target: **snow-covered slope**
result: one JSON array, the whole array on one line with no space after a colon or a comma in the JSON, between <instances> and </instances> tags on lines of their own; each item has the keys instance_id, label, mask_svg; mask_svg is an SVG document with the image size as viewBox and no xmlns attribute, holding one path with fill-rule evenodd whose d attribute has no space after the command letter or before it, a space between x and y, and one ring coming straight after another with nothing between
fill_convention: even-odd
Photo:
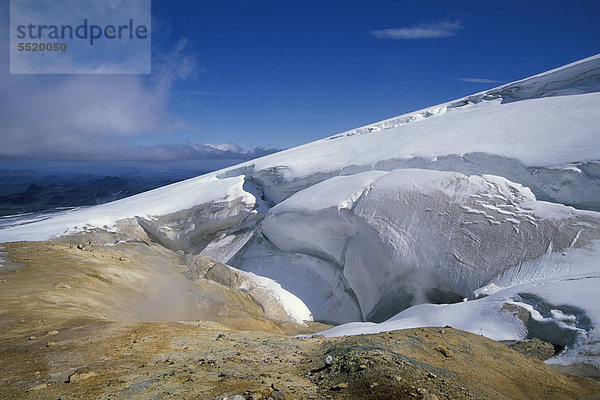
<instances>
[{"instance_id":1,"label":"snow-covered slope","mask_svg":"<svg viewBox=\"0 0 600 400\"><path fill-rule=\"evenodd\" d=\"M600 266L591 260L600 259L600 144L600 54L539 75L447 103L382 121L239 165L108 204L70 212L42 221L0 230L0 241L39 240L92 228L111 230L117 235L131 235L133 231L123 228L135 224L156 242L170 248L203 255L245 271L271 279L296 297L277 296L285 306L286 298L301 299L316 319L353 325L337 327L326 334L338 334L412 326L448 324L495 338L518 338L530 334L568 345L561 362L579 362L600 367L589 359L599 356L600 299L594 288L600 278ZM297 303L288 307L289 314L299 318ZM456 303L443 306L424 303Z\"/></svg>"}]
</instances>

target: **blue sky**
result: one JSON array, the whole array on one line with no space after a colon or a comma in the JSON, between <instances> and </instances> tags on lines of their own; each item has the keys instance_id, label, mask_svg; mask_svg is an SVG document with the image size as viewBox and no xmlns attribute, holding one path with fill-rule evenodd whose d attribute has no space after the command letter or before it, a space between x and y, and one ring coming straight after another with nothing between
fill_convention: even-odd
<instances>
[{"instance_id":1,"label":"blue sky","mask_svg":"<svg viewBox=\"0 0 600 400\"><path fill-rule=\"evenodd\" d=\"M163 160L206 157L194 145L233 142L245 149L291 147L380 120L450 100L551 69L600 52L600 1L350 1L230 1L152 0L152 29L153 75L81 76L57 75L20 76L8 74L8 0L1 0L0 138L4 143L0 159L126 159Z\"/></svg>"}]
</instances>

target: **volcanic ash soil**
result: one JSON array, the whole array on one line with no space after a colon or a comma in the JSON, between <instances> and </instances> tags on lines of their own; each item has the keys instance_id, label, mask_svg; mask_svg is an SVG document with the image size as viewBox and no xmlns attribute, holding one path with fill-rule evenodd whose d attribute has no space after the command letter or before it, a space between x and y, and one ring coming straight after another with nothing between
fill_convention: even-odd
<instances>
[{"instance_id":1,"label":"volcanic ash soil","mask_svg":"<svg viewBox=\"0 0 600 400\"><path fill-rule=\"evenodd\" d=\"M524 355L501 343L448 327L415 329L332 339L310 334L327 327L316 323L307 327L270 320L246 293L212 282L193 282L182 276L181 256L162 248L139 243L110 246L83 246L46 242L3 243L6 260L0 272L0 398L10 399L281 399L600 399L600 383L588 379L562 374L540 361L552 353L551 345L542 343L510 344Z\"/></svg>"}]
</instances>

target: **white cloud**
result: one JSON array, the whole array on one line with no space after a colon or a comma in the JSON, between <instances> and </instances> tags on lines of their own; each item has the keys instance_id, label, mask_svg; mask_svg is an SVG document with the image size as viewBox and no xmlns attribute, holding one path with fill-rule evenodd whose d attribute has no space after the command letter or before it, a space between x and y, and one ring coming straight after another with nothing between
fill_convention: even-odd
<instances>
[{"instance_id":1,"label":"white cloud","mask_svg":"<svg viewBox=\"0 0 600 400\"><path fill-rule=\"evenodd\" d=\"M142 161L202 160L219 165L219 160L246 160L272 153L277 149L256 148L249 151L243 151L234 145L203 145L168 143L146 146L135 144L136 138L142 135L163 135L166 142L170 142L168 134L176 129L196 129L169 112L169 99L174 82L187 80L201 72L196 66L194 59L187 55L186 41L180 41L169 51L163 54L157 54L153 63L154 70L152 76L125 75L10 75L6 72L0 75L0 160L119 160ZM0 40L0 57L7 54Z\"/></svg>"},{"instance_id":2,"label":"white cloud","mask_svg":"<svg viewBox=\"0 0 600 400\"><path fill-rule=\"evenodd\" d=\"M422 24L409 27L384 29L371 31L369 34L379 39L438 39L456 36L463 27L459 22L453 22L444 21L430 24Z\"/></svg>"},{"instance_id":3,"label":"white cloud","mask_svg":"<svg viewBox=\"0 0 600 400\"><path fill-rule=\"evenodd\" d=\"M473 78L468 77L464 78L458 78L458 80L463 82L478 83L499 83L502 81L492 79L480 78Z\"/></svg>"},{"instance_id":4,"label":"white cloud","mask_svg":"<svg viewBox=\"0 0 600 400\"><path fill-rule=\"evenodd\" d=\"M135 75L80 75L70 76L48 75L30 75L26 76L2 74L0 78L0 122L0 138L3 144L0 153L0 158L47 158L49 154L59 157L106 157L123 145L125 139L137 135L167 133L180 123L169 111L168 104L171 85L175 79L183 79L193 71L193 63L174 53L170 63L163 66L168 76L158 74L148 79Z\"/></svg>"},{"instance_id":5,"label":"white cloud","mask_svg":"<svg viewBox=\"0 0 600 400\"><path fill-rule=\"evenodd\" d=\"M156 55L153 65L154 71L152 75L18 75L8 73L9 42L8 37L8 2L1 2L0 7L0 60L4 66L0 72L0 159L59 159L72 160L93 159L97 160L169 158L176 158L178 149L189 155L202 156L197 152L192 152L184 146L149 146L143 147L135 145L136 137L143 135L165 135L165 142L169 142L168 133L186 126L169 108L169 99L174 82L188 80L201 72L186 47L185 39L176 43L170 51Z\"/></svg>"}]
</instances>

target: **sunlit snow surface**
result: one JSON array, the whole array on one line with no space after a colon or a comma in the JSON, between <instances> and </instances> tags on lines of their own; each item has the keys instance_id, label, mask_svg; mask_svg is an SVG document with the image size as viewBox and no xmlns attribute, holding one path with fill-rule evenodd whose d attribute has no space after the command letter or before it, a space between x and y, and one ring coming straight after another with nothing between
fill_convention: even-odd
<instances>
[{"instance_id":1,"label":"sunlit snow surface","mask_svg":"<svg viewBox=\"0 0 600 400\"><path fill-rule=\"evenodd\" d=\"M133 219L152 239L169 248L202 254L245 271L268 286L295 321L311 318L343 324L323 333L332 336L423 326L452 326L500 340L536 336L565 346L565 351L548 362L565 364L580 363L600 367L600 205L600 55L558 69L457 100L382 121L212 173L107 204L73 211L21 226L19 220L0 230L0 242L19 240L42 240L95 227L118 232L120 220Z\"/></svg>"},{"instance_id":2,"label":"sunlit snow surface","mask_svg":"<svg viewBox=\"0 0 600 400\"><path fill-rule=\"evenodd\" d=\"M223 179L219 179L212 175L206 175L156 189L113 202L66 213L32 224L28 224L0 230L0 241L31 240L44 240L59 235L94 227L112 229L116 221L128 218L140 217L152 220L154 216L164 215L191 208L202 204L214 202L225 202L235 199L240 199L243 204L248 204L250 211L255 206L255 199L253 195L243 191L244 177L240 176Z\"/></svg>"},{"instance_id":3,"label":"sunlit snow surface","mask_svg":"<svg viewBox=\"0 0 600 400\"><path fill-rule=\"evenodd\" d=\"M56 216L65 214L78 209L77 207L61 207L53 210L41 212L32 212L17 214L2 216L0 216L0 229L5 229L18 226L42 221Z\"/></svg>"}]
</instances>

